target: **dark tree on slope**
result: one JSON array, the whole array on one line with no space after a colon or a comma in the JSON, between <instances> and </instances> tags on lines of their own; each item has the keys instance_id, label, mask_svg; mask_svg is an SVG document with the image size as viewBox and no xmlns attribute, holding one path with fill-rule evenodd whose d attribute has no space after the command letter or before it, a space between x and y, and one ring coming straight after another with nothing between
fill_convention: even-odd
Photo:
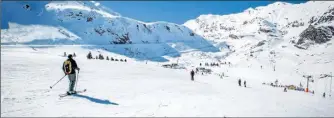
<instances>
[{"instance_id":1,"label":"dark tree on slope","mask_svg":"<svg viewBox=\"0 0 334 118\"><path fill-rule=\"evenodd\" d=\"M87 59L92 59L93 58L91 52L89 52L87 56Z\"/></svg>"},{"instance_id":2,"label":"dark tree on slope","mask_svg":"<svg viewBox=\"0 0 334 118\"><path fill-rule=\"evenodd\" d=\"M74 52L73 57L76 57L76 54Z\"/></svg>"},{"instance_id":3,"label":"dark tree on slope","mask_svg":"<svg viewBox=\"0 0 334 118\"><path fill-rule=\"evenodd\" d=\"M102 54L99 54L99 59L101 60L105 59L104 58Z\"/></svg>"},{"instance_id":4,"label":"dark tree on slope","mask_svg":"<svg viewBox=\"0 0 334 118\"><path fill-rule=\"evenodd\" d=\"M99 59L97 55L96 58L97 59Z\"/></svg>"},{"instance_id":5,"label":"dark tree on slope","mask_svg":"<svg viewBox=\"0 0 334 118\"><path fill-rule=\"evenodd\" d=\"M109 60L109 57L107 55L106 60Z\"/></svg>"}]
</instances>

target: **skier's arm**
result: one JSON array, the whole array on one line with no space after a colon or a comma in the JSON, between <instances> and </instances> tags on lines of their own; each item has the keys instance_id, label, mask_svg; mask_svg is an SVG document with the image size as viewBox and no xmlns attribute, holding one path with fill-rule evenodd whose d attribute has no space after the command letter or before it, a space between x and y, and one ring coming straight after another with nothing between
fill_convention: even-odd
<instances>
[{"instance_id":1,"label":"skier's arm","mask_svg":"<svg viewBox=\"0 0 334 118\"><path fill-rule=\"evenodd\" d=\"M74 60L73 59L74 64L73 62L74 69L80 70L80 69L77 65L76 61Z\"/></svg>"}]
</instances>

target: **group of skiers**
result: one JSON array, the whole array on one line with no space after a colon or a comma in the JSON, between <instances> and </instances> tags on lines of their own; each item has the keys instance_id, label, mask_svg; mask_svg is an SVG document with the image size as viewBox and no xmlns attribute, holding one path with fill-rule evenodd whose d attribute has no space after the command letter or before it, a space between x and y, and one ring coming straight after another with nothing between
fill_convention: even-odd
<instances>
[{"instance_id":1,"label":"group of skiers","mask_svg":"<svg viewBox=\"0 0 334 118\"><path fill-rule=\"evenodd\" d=\"M239 78L238 81L238 85L241 86L242 86L241 83L242 80ZM246 87L246 81L244 79L244 87Z\"/></svg>"},{"instance_id":2,"label":"group of skiers","mask_svg":"<svg viewBox=\"0 0 334 118\"><path fill-rule=\"evenodd\" d=\"M219 63L212 63L208 64L210 63L205 63L205 66L219 66ZM200 66L202 66L202 63L200 63Z\"/></svg>"},{"instance_id":3,"label":"group of skiers","mask_svg":"<svg viewBox=\"0 0 334 118\"><path fill-rule=\"evenodd\" d=\"M226 62L222 63L218 64L220 63L210 63L210 64L206 62L204 66L220 66L220 64L228 64L230 67L231 63L230 62ZM202 66L202 63L200 63L200 66Z\"/></svg>"}]
</instances>

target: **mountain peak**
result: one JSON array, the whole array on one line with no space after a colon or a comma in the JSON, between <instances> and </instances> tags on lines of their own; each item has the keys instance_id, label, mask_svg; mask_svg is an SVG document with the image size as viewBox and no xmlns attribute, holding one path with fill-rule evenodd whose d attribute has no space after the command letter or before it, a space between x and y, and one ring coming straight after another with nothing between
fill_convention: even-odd
<instances>
[{"instance_id":1,"label":"mountain peak","mask_svg":"<svg viewBox=\"0 0 334 118\"><path fill-rule=\"evenodd\" d=\"M113 10L107 9L107 8L100 5L96 5L99 3L91 1L93 2L84 1L86 2L74 1L52 1L45 6L46 10L52 11L53 10L61 11L68 10L78 10L90 12L95 12L103 16L104 17L110 17L108 18L116 17L120 16L120 14L112 11ZM106 11L107 10L109 11Z\"/></svg>"}]
</instances>

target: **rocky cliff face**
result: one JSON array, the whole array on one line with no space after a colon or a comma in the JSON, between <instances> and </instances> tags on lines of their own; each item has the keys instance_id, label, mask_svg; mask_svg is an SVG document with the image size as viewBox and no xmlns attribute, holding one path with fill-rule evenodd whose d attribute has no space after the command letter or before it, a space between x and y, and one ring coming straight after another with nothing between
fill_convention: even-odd
<instances>
[{"instance_id":1,"label":"rocky cliff face","mask_svg":"<svg viewBox=\"0 0 334 118\"><path fill-rule=\"evenodd\" d=\"M303 31L299 36L300 37L297 42L295 46L302 49L308 49L311 45L318 44L322 44L327 42L333 39L334 33L334 7L327 11L322 15L319 17L313 17L310 19L310 23L311 23L308 28Z\"/></svg>"}]
</instances>

